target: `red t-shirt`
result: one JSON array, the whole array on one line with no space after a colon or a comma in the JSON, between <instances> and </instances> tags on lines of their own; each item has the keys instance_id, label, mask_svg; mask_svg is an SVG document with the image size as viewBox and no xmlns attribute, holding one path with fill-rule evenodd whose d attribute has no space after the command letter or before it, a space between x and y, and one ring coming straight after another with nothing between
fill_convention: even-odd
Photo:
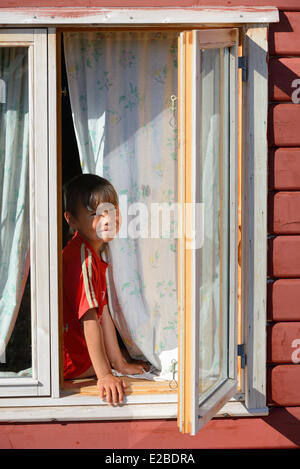
<instances>
[{"instance_id":1,"label":"red t-shirt","mask_svg":"<svg viewBox=\"0 0 300 469\"><path fill-rule=\"evenodd\" d=\"M108 263L98 257L92 246L77 232L63 250L63 311L64 333L63 347L64 361L64 379L70 379L75 378L86 371L92 366L82 328L80 320L89 309L96 308L100 322L103 310L103 306L107 303L107 289L105 273Z\"/></svg>"}]
</instances>

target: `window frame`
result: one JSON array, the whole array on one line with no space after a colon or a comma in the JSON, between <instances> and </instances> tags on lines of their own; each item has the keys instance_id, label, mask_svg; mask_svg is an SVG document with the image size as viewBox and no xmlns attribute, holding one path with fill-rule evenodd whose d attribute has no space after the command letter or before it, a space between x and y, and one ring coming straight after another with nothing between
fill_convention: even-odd
<instances>
[{"instance_id":1,"label":"window frame","mask_svg":"<svg viewBox=\"0 0 300 469\"><path fill-rule=\"evenodd\" d=\"M238 254L238 192L237 188L238 172L238 55L239 32L238 28L221 28L217 29L202 29L182 32L179 41L180 68L179 107L181 135L179 141L179 170L180 178L178 194L181 202L193 203L200 202L197 190L198 160L200 156L199 148L201 143L199 133L201 118L199 106L201 102L200 80L200 50L229 48L228 91L229 89L228 118L229 167L228 172L229 183L228 230L229 243L228 296L228 340L227 375L219 385L207 391L205 400L199 404L199 334L201 303L197 292L199 288L197 281L197 261L199 254L198 249L183 249L186 240L182 232L178 246L179 267L178 274L180 287L179 292L181 331L179 344L180 356L180 385L179 416L180 428L183 433L196 434L216 413L237 391L237 300L238 280L237 276ZM222 103L220 113L220 150L224 144ZM186 217L183 205L181 205L183 225Z\"/></svg>"},{"instance_id":2,"label":"window frame","mask_svg":"<svg viewBox=\"0 0 300 469\"><path fill-rule=\"evenodd\" d=\"M103 9L94 9L92 16L86 16L86 9L82 9L82 16L68 20L66 14L60 16L60 9L56 8L48 12L49 17L39 13L38 9L22 11L2 10L0 14L1 24L5 26L19 28L25 24L31 27L43 25L48 28L48 64L49 174L49 188L53 181L60 178L57 151L59 139L59 130L56 126L57 106L56 102L58 78L56 74L57 43L56 28L61 26L72 27L76 25L130 27L138 25L162 27L162 17L169 26L180 26L183 30L192 25L194 30L206 27L239 27L243 33L243 48L247 52L248 70L248 81L243 83L243 137L247 136L250 131L255 133L259 145L255 144L247 138L243 138L243 159L242 182L244 186L242 202L242 210L245 215L242 227L242 252L243 274L242 284L245 294L242 299L242 306L245 316L244 338L247 354L247 363L245 373L246 385L244 394L236 396L221 409L216 416L232 415L237 416L266 415L268 411L266 404L265 376L266 368L265 352L266 304L266 280L267 232L266 228L267 172L267 140L266 136L267 118L267 23L279 21L277 8L261 8L257 7L250 12L243 8L223 9L157 9L144 14L139 10L115 10L112 16L108 15L104 20ZM83 396L62 396L59 385L59 307L61 300L59 293L58 275L61 271L59 257L55 254L58 250L57 228L59 224L58 210L61 194L56 191L49 191L49 245L49 258L51 262L49 285L51 323L51 397L30 398L26 397L17 400L13 398L0 398L0 420L32 421L59 420L77 420L149 418L177 418L177 399L162 395L127 398L127 404L134 403L136 406L123 406L113 409L99 402L98 398ZM263 102L265 113L261 111Z\"/></svg>"},{"instance_id":3,"label":"window frame","mask_svg":"<svg viewBox=\"0 0 300 469\"><path fill-rule=\"evenodd\" d=\"M244 84L242 100L244 107L242 129L243 153L242 188L242 209L243 213L242 234L242 283L241 288L244 293L242 297L242 306L244 326L243 328L246 359L244 388L246 408L252 413L269 412L266 403L266 362L267 286L267 208L268 186L268 143L267 139L268 107L268 26L257 24L249 27L245 32L243 43L243 53L247 58L247 80Z\"/></svg>"},{"instance_id":4,"label":"window frame","mask_svg":"<svg viewBox=\"0 0 300 469\"><path fill-rule=\"evenodd\" d=\"M0 384L0 397L5 396L50 396L50 373L48 364L50 360L50 339L49 335L50 315L50 310L47 291L42 287L45 283L49 284L50 270L49 259L43 259L39 253L49 251L48 227L49 223L48 202L48 122L47 113L43 113L41 109L47 109L47 96L48 92L47 75L47 28L23 29L0 29L0 47L21 47L28 48L28 80L29 88L28 92L29 110L29 188L30 222L30 268L31 290L31 307L32 363L33 377L20 377L2 378ZM42 315L36 313L40 310L44 311ZM39 197L36 189L39 183Z\"/></svg>"}]
</instances>

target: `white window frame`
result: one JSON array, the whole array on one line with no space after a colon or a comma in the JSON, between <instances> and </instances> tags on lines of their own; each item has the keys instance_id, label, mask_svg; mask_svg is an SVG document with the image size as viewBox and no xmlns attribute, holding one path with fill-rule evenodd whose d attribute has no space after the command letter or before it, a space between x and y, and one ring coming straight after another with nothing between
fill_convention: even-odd
<instances>
[{"instance_id":1,"label":"white window frame","mask_svg":"<svg viewBox=\"0 0 300 469\"><path fill-rule=\"evenodd\" d=\"M242 396L236 396L221 409L216 416L237 416L266 415L268 411L266 404L266 323L267 207L267 112L268 100L267 77L267 32L269 23L279 21L278 9L273 7L241 8L228 8L170 9L109 9L102 8L76 9L76 17L68 14L74 8L51 8L44 12L41 8L0 10L0 23L5 27L48 27L48 120L49 183L57 179L58 169L57 165L56 86L56 26L130 26L134 27L146 25L187 27L192 25L195 30L206 26L216 28L233 26L241 28L244 34L243 45L248 64L248 80L243 87L243 168L242 179L244 187L242 209L245 216L243 223L243 249L242 254L244 295L242 301L243 315L245 319L244 335L247 357L245 373L245 390ZM57 210L58 202L56 189L49 192L49 276L51 352L51 397L0 398L0 421L94 420L102 419L177 418L177 398L163 395L151 396L128 396L126 402L135 406L123 405L113 409L101 403L98 398L85 396L62 396L59 386L58 272L60 268L57 255Z\"/></svg>"},{"instance_id":2,"label":"white window frame","mask_svg":"<svg viewBox=\"0 0 300 469\"><path fill-rule=\"evenodd\" d=\"M32 358L32 377L20 377L2 378L0 382L0 396L50 396L50 372L49 368L50 356L50 339L49 335L50 315L50 308L47 289L42 287L50 282L49 249L49 239L48 234L49 228L48 195L48 115L42 110L47 108L48 81L47 60L47 29L0 29L0 47L21 47L28 48L29 120L29 194L30 216L30 242L31 324Z\"/></svg>"},{"instance_id":3,"label":"white window frame","mask_svg":"<svg viewBox=\"0 0 300 469\"><path fill-rule=\"evenodd\" d=\"M248 79L243 91L243 101L246 110L243 120L243 140L244 150L243 163L244 167L242 175L244 220L242 227L242 261L244 265L242 280L242 290L244 294L242 301L243 318L245 322L244 326L246 359L245 382L245 404L249 411L258 412L266 408L266 341L267 277L267 207L268 185L268 149L267 132L268 110L268 68L267 64L268 42L268 33L266 25L253 25L248 28L245 37L245 52L248 63Z\"/></svg>"}]
</instances>

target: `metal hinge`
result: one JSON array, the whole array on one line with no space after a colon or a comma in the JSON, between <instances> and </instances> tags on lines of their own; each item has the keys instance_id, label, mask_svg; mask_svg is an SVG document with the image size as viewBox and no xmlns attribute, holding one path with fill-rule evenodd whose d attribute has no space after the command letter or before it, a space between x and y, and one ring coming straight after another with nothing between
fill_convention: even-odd
<instances>
[{"instance_id":1,"label":"metal hinge","mask_svg":"<svg viewBox=\"0 0 300 469\"><path fill-rule=\"evenodd\" d=\"M245 344L238 344L237 347L237 355L241 357L241 368L244 369L246 364Z\"/></svg>"},{"instance_id":2,"label":"metal hinge","mask_svg":"<svg viewBox=\"0 0 300 469\"><path fill-rule=\"evenodd\" d=\"M242 56L238 57L238 68L241 68L242 70L242 81L247 81L248 75L248 70L246 56Z\"/></svg>"}]
</instances>

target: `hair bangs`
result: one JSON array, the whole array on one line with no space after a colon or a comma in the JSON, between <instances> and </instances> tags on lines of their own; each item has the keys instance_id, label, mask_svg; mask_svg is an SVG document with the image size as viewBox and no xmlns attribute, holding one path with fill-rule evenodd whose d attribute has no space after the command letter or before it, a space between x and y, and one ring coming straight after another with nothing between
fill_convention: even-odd
<instances>
[{"instance_id":1,"label":"hair bangs","mask_svg":"<svg viewBox=\"0 0 300 469\"><path fill-rule=\"evenodd\" d=\"M99 204L104 203L110 203L116 207L118 204L118 197L116 192L111 184L107 184L107 185L100 187L95 188L90 194L86 194L85 200L82 201L82 203L88 210L92 211L96 211Z\"/></svg>"}]
</instances>

